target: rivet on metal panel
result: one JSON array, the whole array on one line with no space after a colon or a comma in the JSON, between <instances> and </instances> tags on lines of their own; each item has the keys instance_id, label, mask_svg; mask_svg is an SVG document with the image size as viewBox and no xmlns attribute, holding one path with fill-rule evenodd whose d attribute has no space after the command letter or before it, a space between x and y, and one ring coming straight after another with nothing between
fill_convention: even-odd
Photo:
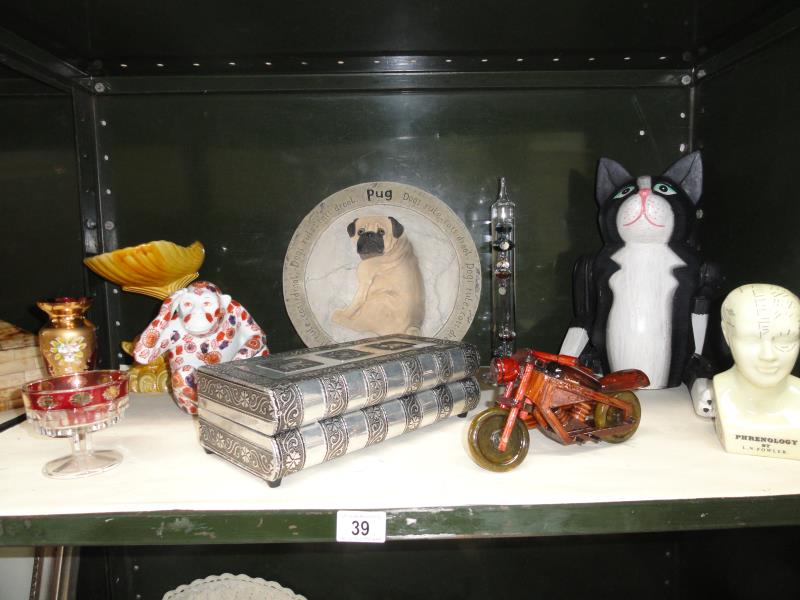
<instances>
[{"instance_id":1,"label":"rivet on metal panel","mask_svg":"<svg viewBox=\"0 0 800 600\"><path fill-rule=\"evenodd\" d=\"M129 66L125 63L120 63L120 67L123 68L123 69L128 67Z\"/></svg>"},{"instance_id":2,"label":"rivet on metal panel","mask_svg":"<svg viewBox=\"0 0 800 600\"><path fill-rule=\"evenodd\" d=\"M452 63L452 59L448 58L444 60L446 61L444 62L448 63Z\"/></svg>"},{"instance_id":3,"label":"rivet on metal panel","mask_svg":"<svg viewBox=\"0 0 800 600\"><path fill-rule=\"evenodd\" d=\"M108 231L110 231L114 229L115 225L113 221L105 221L104 224L104 229Z\"/></svg>"},{"instance_id":4,"label":"rivet on metal panel","mask_svg":"<svg viewBox=\"0 0 800 600\"><path fill-rule=\"evenodd\" d=\"M93 87L96 93L102 93L106 91L106 84L102 82L96 82Z\"/></svg>"},{"instance_id":5,"label":"rivet on metal panel","mask_svg":"<svg viewBox=\"0 0 800 600\"><path fill-rule=\"evenodd\" d=\"M588 60L590 62L594 62L596 60L595 57L589 57Z\"/></svg>"},{"instance_id":6,"label":"rivet on metal panel","mask_svg":"<svg viewBox=\"0 0 800 600\"><path fill-rule=\"evenodd\" d=\"M516 57L516 62L519 63L520 63L524 62L524 58L520 57L518 57L517 59Z\"/></svg>"},{"instance_id":7,"label":"rivet on metal panel","mask_svg":"<svg viewBox=\"0 0 800 600\"><path fill-rule=\"evenodd\" d=\"M265 61L265 63L263 63L267 66L272 66L273 63L270 61ZM376 62L378 62L377 60Z\"/></svg>"},{"instance_id":8,"label":"rivet on metal panel","mask_svg":"<svg viewBox=\"0 0 800 600\"><path fill-rule=\"evenodd\" d=\"M687 85L691 84L692 80L692 77L687 74L682 76L680 81L683 85Z\"/></svg>"},{"instance_id":9,"label":"rivet on metal panel","mask_svg":"<svg viewBox=\"0 0 800 600\"><path fill-rule=\"evenodd\" d=\"M191 64L193 65L191 66L196 67L200 67L200 63L195 62Z\"/></svg>"},{"instance_id":10,"label":"rivet on metal panel","mask_svg":"<svg viewBox=\"0 0 800 600\"><path fill-rule=\"evenodd\" d=\"M629 56L625 56L623 60L626 61L630 61L631 59L631 57Z\"/></svg>"},{"instance_id":11,"label":"rivet on metal panel","mask_svg":"<svg viewBox=\"0 0 800 600\"><path fill-rule=\"evenodd\" d=\"M559 57L555 57L551 60L554 62L559 62L560 60L560 58Z\"/></svg>"},{"instance_id":12,"label":"rivet on metal panel","mask_svg":"<svg viewBox=\"0 0 800 600\"><path fill-rule=\"evenodd\" d=\"M342 60L337 60L337 64L340 65L344 65L344 61Z\"/></svg>"},{"instance_id":13,"label":"rivet on metal panel","mask_svg":"<svg viewBox=\"0 0 800 600\"><path fill-rule=\"evenodd\" d=\"M95 229L97 226L97 222L93 219L89 218L85 220L85 225L87 229Z\"/></svg>"},{"instance_id":14,"label":"rivet on metal panel","mask_svg":"<svg viewBox=\"0 0 800 600\"><path fill-rule=\"evenodd\" d=\"M707 72L703 69L699 69L697 72L697 76L699 80L700 79L706 76Z\"/></svg>"},{"instance_id":15,"label":"rivet on metal panel","mask_svg":"<svg viewBox=\"0 0 800 600\"><path fill-rule=\"evenodd\" d=\"M115 321L115 326L120 327L121 325L120 321L116 320L118 321Z\"/></svg>"},{"instance_id":16,"label":"rivet on metal panel","mask_svg":"<svg viewBox=\"0 0 800 600\"><path fill-rule=\"evenodd\" d=\"M119 358L124 358L124 357L123 353L119 352L117 354L118 359Z\"/></svg>"},{"instance_id":17,"label":"rivet on metal panel","mask_svg":"<svg viewBox=\"0 0 800 600\"><path fill-rule=\"evenodd\" d=\"M306 61L301 61L300 65L301 64L303 66L308 66L309 63Z\"/></svg>"},{"instance_id":18,"label":"rivet on metal panel","mask_svg":"<svg viewBox=\"0 0 800 600\"><path fill-rule=\"evenodd\" d=\"M686 113L681 111L680 116L681 119L685 119L686 117Z\"/></svg>"},{"instance_id":19,"label":"rivet on metal panel","mask_svg":"<svg viewBox=\"0 0 800 600\"><path fill-rule=\"evenodd\" d=\"M232 61L229 61L228 64L230 66L236 66L236 62Z\"/></svg>"},{"instance_id":20,"label":"rivet on metal panel","mask_svg":"<svg viewBox=\"0 0 800 600\"><path fill-rule=\"evenodd\" d=\"M488 62L488 58L482 58L481 61L482 63L486 63Z\"/></svg>"},{"instance_id":21,"label":"rivet on metal panel","mask_svg":"<svg viewBox=\"0 0 800 600\"><path fill-rule=\"evenodd\" d=\"M139 571L140 567L138 564L134 564L133 566L133 570L135 571Z\"/></svg>"},{"instance_id":22,"label":"rivet on metal panel","mask_svg":"<svg viewBox=\"0 0 800 600\"><path fill-rule=\"evenodd\" d=\"M156 66L159 68L164 68L165 66L165 64L163 63L156 63Z\"/></svg>"},{"instance_id":23,"label":"rivet on metal panel","mask_svg":"<svg viewBox=\"0 0 800 600\"><path fill-rule=\"evenodd\" d=\"M110 160L109 159L109 155L105 154L103 156L103 160L106 161Z\"/></svg>"},{"instance_id":24,"label":"rivet on metal panel","mask_svg":"<svg viewBox=\"0 0 800 600\"><path fill-rule=\"evenodd\" d=\"M106 188L105 193L107 195L111 195L111 190L108 188Z\"/></svg>"},{"instance_id":25,"label":"rivet on metal panel","mask_svg":"<svg viewBox=\"0 0 800 600\"><path fill-rule=\"evenodd\" d=\"M704 214L703 210L702 209L698 209L696 212L696 218L699 220L703 218Z\"/></svg>"},{"instance_id":26,"label":"rivet on metal panel","mask_svg":"<svg viewBox=\"0 0 800 600\"><path fill-rule=\"evenodd\" d=\"M663 55L661 56L659 56L659 60L662 61L667 60L668 57Z\"/></svg>"},{"instance_id":27,"label":"rivet on metal panel","mask_svg":"<svg viewBox=\"0 0 800 600\"><path fill-rule=\"evenodd\" d=\"M119 294L119 289L115 288L112 288L112 293L115 294Z\"/></svg>"},{"instance_id":28,"label":"rivet on metal panel","mask_svg":"<svg viewBox=\"0 0 800 600\"><path fill-rule=\"evenodd\" d=\"M681 152L685 152L686 148L686 144L685 143L681 143L679 147L679 151Z\"/></svg>"},{"instance_id":29,"label":"rivet on metal panel","mask_svg":"<svg viewBox=\"0 0 800 600\"><path fill-rule=\"evenodd\" d=\"M107 121L105 120L101 120L100 122L101 126L105 127L106 125L107 127Z\"/></svg>"},{"instance_id":30,"label":"rivet on metal panel","mask_svg":"<svg viewBox=\"0 0 800 600\"><path fill-rule=\"evenodd\" d=\"M639 130L639 136L645 136L645 130Z\"/></svg>"}]
</instances>

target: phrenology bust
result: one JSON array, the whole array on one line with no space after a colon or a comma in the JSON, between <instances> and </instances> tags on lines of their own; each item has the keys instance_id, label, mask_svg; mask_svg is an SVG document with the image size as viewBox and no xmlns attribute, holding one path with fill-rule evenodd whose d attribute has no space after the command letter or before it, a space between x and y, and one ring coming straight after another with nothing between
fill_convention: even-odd
<instances>
[{"instance_id":1,"label":"phrenology bust","mask_svg":"<svg viewBox=\"0 0 800 600\"><path fill-rule=\"evenodd\" d=\"M723 302L721 313L723 334L732 352L735 363L732 368L714 377L713 383L716 408L716 428L725 449L731 452L800 459L800 379L791 375L800 349L800 299L787 289L771 284L748 284L733 290Z\"/></svg>"}]
</instances>

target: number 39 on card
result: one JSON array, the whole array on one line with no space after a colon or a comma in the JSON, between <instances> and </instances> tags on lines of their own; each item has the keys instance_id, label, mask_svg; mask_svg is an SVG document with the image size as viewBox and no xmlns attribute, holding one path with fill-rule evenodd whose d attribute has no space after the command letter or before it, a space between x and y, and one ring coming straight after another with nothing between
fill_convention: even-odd
<instances>
[{"instance_id":1,"label":"number 39 on card","mask_svg":"<svg viewBox=\"0 0 800 600\"><path fill-rule=\"evenodd\" d=\"M386 513L382 511L337 511L337 530L336 539L340 542L384 543L386 539Z\"/></svg>"}]
</instances>

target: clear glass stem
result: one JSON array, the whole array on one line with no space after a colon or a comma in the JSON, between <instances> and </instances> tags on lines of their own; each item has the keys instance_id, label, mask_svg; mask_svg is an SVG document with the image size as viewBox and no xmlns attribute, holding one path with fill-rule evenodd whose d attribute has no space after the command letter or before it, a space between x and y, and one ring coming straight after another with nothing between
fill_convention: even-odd
<instances>
[{"instance_id":1,"label":"clear glass stem","mask_svg":"<svg viewBox=\"0 0 800 600\"><path fill-rule=\"evenodd\" d=\"M71 454L51 461L45 464L43 471L48 477L65 479L89 476L108 470L118 465L122 459L122 455L115 450L93 450L91 441L90 432L84 428L79 428L70 438Z\"/></svg>"},{"instance_id":2,"label":"clear glass stem","mask_svg":"<svg viewBox=\"0 0 800 600\"><path fill-rule=\"evenodd\" d=\"M85 430L81 429L71 436L72 451L74 455L86 455L91 454L92 450L91 438L87 434Z\"/></svg>"}]
</instances>

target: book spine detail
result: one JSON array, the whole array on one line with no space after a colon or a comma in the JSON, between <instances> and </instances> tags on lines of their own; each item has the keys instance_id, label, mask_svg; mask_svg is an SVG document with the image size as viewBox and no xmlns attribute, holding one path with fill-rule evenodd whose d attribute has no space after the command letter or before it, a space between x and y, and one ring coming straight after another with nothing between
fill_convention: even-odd
<instances>
[{"instance_id":1,"label":"book spine detail","mask_svg":"<svg viewBox=\"0 0 800 600\"><path fill-rule=\"evenodd\" d=\"M402 368L405 376L406 384L404 395L416 393L420 388L423 381L423 368L419 357L415 356L401 361Z\"/></svg>"},{"instance_id":2,"label":"book spine detail","mask_svg":"<svg viewBox=\"0 0 800 600\"><path fill-rule=\"evenodd\" d=\"M434 360L436 364L437 384L440 385L447 383L452 377L454 368L452 358L450 352L436 352L434 355Z\"/></svg>"},{"instance_id":3,"label":"book spine detail","mask_svg":"<svg viewBox=\"0 0 800 600\"><path fill-rule=\"evenodd\" d=\"M448 418L452 412L454 403L452 394L450 390L449 386L440 386L432 390L436 399L436 403L438 409L436 421L439 421Z\"/></svg>"},{"instance_id":4,"label":"book spine detail","mask_svg":"<svg viewBox=\"0 0 800 600\"><path fill-rule=\"evenodd\" d=\"M330 417L338 415L344 412L349 402L350 391L345 377L339 373L335 375L326 376L321 379L324 398L325 410L325 416Z\"/></svg>"},{"instance_id":5,"label":"book spine detail","mask_svg":"<svg viewBox=\"0 0 800 600\"><path fill-rule=\"evenodd\" d=\"M386 414L380 404L363 409L363 413L367 421L368 429L368 437L366 446L374 445L382 442L387 438L389 423Z\"/></svg>"},{"instance_id":6,"label":"book spine detail","mask_svg":"<svg viewBox=\"0 0 800 600\"><path fill-rule=\"evenodd\" d=\"M404 432L407 433L418 429L422 421L423 413L419 400L416 395L411 395L401 399L403 408L405 414L406 420L405 428Z\"/></svg>"},{"instance_id":7,"label":"book spine detail","mask_svg":"<svg viewBox=\"0 0 800 600\"><path fill-rule=\"evenodd\" d=\"M471 377L477 374L480 364L480 356L476 347L470 344L463 346L463 350L465 363L465 377Z\"/></svg>"},{"instance_id":8,"label":"book spine detail","mask_svg":"<svg viewBox=\"0 0 800 600\"><path fill-rule=\"evenodd\" d=\"M363 369L363 375L365 380L368 397L366 402L366 406L372 406L381 403L386 399L388 390L388 379L383 365L375 365Z\"/></svg>"},{"instance_id":9,"label":"book spine detail","mask_svg":"<svg viewBox=\"0 0 800 600\"><path fill-rule=\"evenodd\" d=\"M302 435L298 429L292 429L285 432L276 438L279 454L281 458L282 468L282 472L281 476L288 475L299 471L304 468L306 460L306 450Z\"/></svg>"},{"instance_id":10,"label":"book spine detail","mask_svg":"<svg viewBox=\"0 0 800 600\"><path fill-rule=\"evenodd\" d=\"M223 382L207 376L197 378L198 394L242 411L267 420L274 420L276 417L272 402L266 392L227 382Z\"/></svg>"},{"instance_id":11,"label":"book spine detail","mask_svg":"<svg viewBox=\"0 0 800 600\"><path fill-rule=\"evenodd\" d=\"M296 384L290 384L274 388L274 395L276 406L276 411L278 418L278 423L277 427L278 431L285 430L297 427L302 424L304 411L304 401L302 392Z\"/></svg>"},{"instance_id":12,"label":"book spine detail","mask_svg":"<svg viewBox=\"0 0 800 600\"><path fill-rule=\"evenodd\" d=\"M343 456L346 453L348 444L348 432L343 417L332 417L320 423L322 427L327 449L325 455L324 462Z\"/></svg>"},{"instance_id":13,"label":"book spine detail","mask_svg":"<svg viewBox=\"0 0 800 600\"><path fill-rule=\"evenodd\" d=\"M199 420L201 444L223 457L251 473L263 479L270 481L276 480L279 476L281 469L274 455L269 451L243 439L208 422L201 418Z\"/></svg>"}]
</instances>

